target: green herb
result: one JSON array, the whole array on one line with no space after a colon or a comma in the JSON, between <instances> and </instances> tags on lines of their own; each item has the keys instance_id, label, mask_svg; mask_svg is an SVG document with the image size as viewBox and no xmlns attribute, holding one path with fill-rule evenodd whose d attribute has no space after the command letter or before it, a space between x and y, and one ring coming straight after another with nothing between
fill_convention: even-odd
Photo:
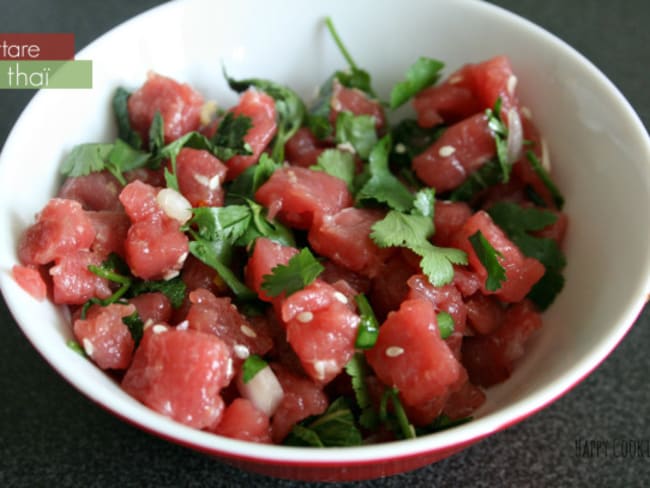
<instances>
[{"instance_id":1,"label":"green herb","mask_svg":"<svg viewBox=\"0 0 650 488\"><path fill-rule=\"evenodd\" d=\"M413 209L412 213L415 215L420 215L424 217L430 218L433 226L434 211L435 209L435 190L432 188L424 188L415 194L413 202Z\"/></svg>"},{"instance_id":2,"label":"green herb","mask_svg":"<svg viewBox=\"0 0 650 488\"><path fill-rule=\"evenodd\" d=\"M380 403L379 416L380 421L389 425L393 429L396 434L405 439L416 437L416 432L414 427L409 420L398 396L399 390L393 387L385 390ZM389 400L392 402L395 418L391 419L388 414L388 409L387 404Z\"/></svg>"},{"instance_id":3,"label":"green herb","mask_svg":"<svg viewBox=\"0 0 650 488\"><path fill-rule=\"evenodd\" d=\"M215 133L210 141L214 147L213 154L219 159L223 161L227 161L236 155L249 155L253 154L252 148L244 139L246 135L253 125L250 117L243 115L239 115L235 116L232 112L228 112L221 121Z\"/></svg>"},{"instance_id":4,"label":"green herb","mask_svg":"<svg viewBox=\"0 0 650 488\"><path fill-rule=\"evenodd\" d=\"M502 178L502 171L501 166L498 160L491 160L484 164L468 176L465 181L450 194L450 200L455 201L461 201L470 202L482 191L501 182Z\"/></svg>"},{"instance_id":5,"label":"green herb","mask_svg":"<svg viewBox=\"0 0 650 488\"><path fill-rule=\"evenodd\" d=\"M268 219L266 209L252 200L246 199L245 201L249 208L251 213L251 219L250 224L244 233L235 243L235 245L242 246L248 246L259 237L264 237L281 244L287 246L295 247L295 240L291 229L274 220Z\"/></svg>"},{"instance_id":6,"label":"green herb","mask_svg":"<svg viewBox=\"0 0 650 488\"><path fill-rule=\"evenodd\" d=\"M410 249L421 257L420 266L433 286L441 286L452 281L454 273L453 264L467 264L467 255L459 249L439 247L432 244L429 240L434 231L432 212L433 205L431 189L425 189L415 195L414 201L419 202L418 207L413 208L409 213L395 210L389 211L385 218L375 223L372 227L370 237L379 247L404 247ZM430 210L422 203L429 201ZM421 192L425 192L423 197Z\"/></svg>"},{"instance_id":7,"label":"green herb","mask_svg":"<svg viewBox=\"0 0 650 488\"><path fill-rule=\"evenodd\" d=\"M242 198L249 199L253 199L255 193L271 176L281 165L275 161L265 153L262 153L258 163L247 168L234 180L228 189L226 196L226 204L229 205Z\"/></svg>"},{"instance_id":8,"label":"green herb","mask_svg":"<svg viewBox=\"0 0 650 488\"><path fill-rule=\"evenodd\" d=\"M441 338L444 339L448 338L454 331L454 321L451 315L448 312L442 311L437 314L437 323Z\"/></svg>"},{"instance_id":9,"label":"green herb","mask_svg":"<svg viewBox=\"0 0 650 488\"><path fill-rule=\"evenodd\" d=\"M160 111L156 111L151 123L149 131L149 151L154 154L157 154L165 145L164 122L163 118Z\"/></svg>"},{"instance_id":10,"label":"green herb","mask_svg":"<svg viewBox=\"0 0 650 488\"><path fill-rule=\"evenodd\" d=\"M279 161L284 161L284 147L286 143L296 132L301 127L306 111L304 104L300 97L292 90L287 87L271 81L262 79L253 79L235 80L227 75L224 68L224 75L230 87L234 90L240 93L252 86L266 93L274 99L278 120L278 130L273 145L271 155L272 159Z\"/></svg>"},{"instance_id":11,"label":"green herb","mask_svg":"<svg viewBox=\"0 0 650 488\"><path fill-rule=\"evenodd\" d=\"M345 370L350 378L357 404L361 412L359 418L359 424L363 427L369 430L374 430L377 426L379 419L372 405L370 393L366 383L366 378L369 373L369 369L363 353L357 352L345 366Z\"/></svg>"},{"instance_id":12,"label":"green herb","mask_svg":"<svg viewBox=\"0 0 650 488\"><path fill-rule=\"evenodd\" d=\"M499 202L491 207L488 212L494 221L508 236L524 255L537 259L545 266L546 272L542 279L532 288L530 297L542 310L548 307L563 287L564 281L561 272L566 264L566 259L556 242L552 239L537 237L531 233L539 231L556 222L557 218L556 214L551 211L530 207L523 207L514 203L506 202Z\"/></svg>"},{"instance_id":13,"label":"green herb","mask_svg":"<svg viewBox=\"0 0 650 488\"><path fill-rule=\"evenodd\" d=\"M316 99L306 118L306 122L307 126L316 137L321 140L325 139L331 134L333 129L329 119L331 108L331 100L333 93L334 81L337 75L333 73L320 88Z\"/></svg>"},{"instance_id":14,"label":"green herb","mask_svg":"<svg viewBox=\"0 0 650 488\"><path fill-rule=\"evenodd\" d=\"M334 149L327 149L319 155L316 165L311 166L310 169L324 172L328 174L336 177L344 181L351 190L353 185L356 167L354 157L350 152Z\"/></svg>"},{"instance_id":15,"label":"green herb","mask_svg":"<svg viewBox=\"0 0 650 488\"><path fill-rule=\"evenodd\" d=\"M140 135L131 128L128 110L128 98L130 97L130 93L122 87L119 87L114 94L112 101L112 105L118 128L118 137L135 149L140 149L142 146L142 139Z\"/></svg>"},{"instance_id":16,"label":"green herb","mask_svg":"<svg viewBox=\"0 0 650 488\"><path fill-rule=\"evenodd\" d=\"M144 324L140 316L136 310L130 315L122 318L122 322L126 325L134 341L136 347L138 346L142 338L144 331Z\"/></svg>"},{"instance_id":17,"label":"green herb","mask_svg":"<svg viewBox=\"0 0 650 488\"><path fill-rule=\"evenodd\" d=\"M368 200L373 200L378 202L387 204L390 208L401 211L405 211L412 207L414 196L391 172L388 165L388 157L391 146L391 139L388 134L380 140L374 147L370 155L368 168L369 172L369 178L357 193L356 198L359 203Z\"/></svg>"},{"instance_id":18,"label":"green herb","mask_svg":"<svg viewBox=\"0 0 650 488\"><path fill-rule=\"evenodd\" d=\"M286 265L280 264L276 266L271 270L271 274L265 275L263 277L262 287L269 296L274 297L278 296L284 293L288 296L304 288L313 282L324 269L324 268L306 247L297 254L292 257Z\"/></svg>"},{"instance_id":19,"label":"green herb","mask_svg":"<svg viewBox=\"0 0 650 488\"><path fill-rule=\"evenodd\" d=\"M268 367L268 363L258 355L254 354L249 356L248 356L242 365L242 379L245 384L249 383L257 374L259 372L265 368Z\"/></svg>"},{"instance_id":20,"label":"green herb","mask_svg":"<svg viewBox=\"0 0 650 488\"><path fill-rule=\"evenodd\" d=\"M195 225L198 229L198 233L202 238L213 241L220 240L233 244L243 235L250 224L252 217L250 207L246 205L230 205L223 207L201 207L192 209L193 217L187 225L191 227Z\"/></svg>"},{"instance_id":21,"label":"green herb","mask_svg":"<svg viewBox=\"0 0 650 488\"><path fill-rule=\"evenodd\" d=\"M551 195L553 202L558 209L561 210L564 204L564 199L562 195L549 174L539 161L533 151L526 151L526 156L535 172L548 190Z\"/></svg>"},{"instance_id":22,"label":"green herb","mask_svg":"<svg viewBox=\"0 0 650 488\"><path fill-rule=\"evenodd\" d=\"M180 277L176 277L168 280L144 281L137 281L133 283L128 293L132 296L137 296L144 293L160 292L166 296L173 308L177 309L181 307L184 301L187 289L186 285Z\"/></svg>"},{"instance_id":23,"label":"green herb","mask_svg":"<svg viewBox=\"0 0 650 488\"><path fill-rule=\"evenodd\" d=\"M423 435L438 432L457 426L464 424L472 420L472 417L466 417L454 420L445 414L441 414L432 422L428 425L422 428L417 428L416 431L418 435Z\"/></svg>"},{"instance_id":24,"label":"green herb","mask_svg":"<svg viewBox=\"0 0 650 488\"><path fill-rule=\"evenodd\" d=\"M316 417L312 417L295 425L289 435L284 441L285 445L323 447L340 447L361 445L362 441L361 433L355 424L354 416L346 399L341 397L331 403L324 414Z\"/></svg>"},{"instance_id":25,"label":"green herb","mask_svg":"<svg viewBox=\"0 0 650 488\"><path fill-rule=\"evenodd\" d=\"M420 57L414 64L410 66L405 76L405 80L398 83L392 90L390 96L390 108L395 109L401 106L423 89L436 83L440 76L440 72L444 66L443 62L433 59L424 57Z\"/></svg>"},{"instance_id":26,"label":"green herb","mask_svg":"<svg viewBox=\"0 0 650 488\"><path fill-rule=\"evenodd\" d=\"M507 128L501 119L501 113L502 99L498 97L492 109L486 109L486 114L488 126L495 140L497 157L502 173L502 182L508 183L512 166L508 159L508 143L507 145L508 132Z\"/></svg>"},{"instance_id":27,"label":"green herb","mask_svg":"<svg viewBox=\"0 0 650 488\"><path fill-rule=\"evenodd\" d=\"M498 257L502 257L501 253L496 250L479 230L468 238L480 261L488 273L485 286L488 291L495 291L501 288L502 284L506 279L505 269L499 261Z\"/></svg>"},{"instance_id":28,"label":"green herb","mask_svg":"<svg viewBox=\"0 0 650 488\"><path fill-rule=\"evenodd\" d=\"M74 340L70 340L66 342L67 346L76 353L85 358L87 357L87 356L84 350L80 345L79 343Z\"/></svg>"},{"instance_id":29,"label":"green herb","mask_svg":"<svg viewBox=\"0 0 650 488\"><path fill-rule=\"evenodd\" d=\"M360 318L355 346L360 349L369 349L373 347L376 342L379 332L379 324L372 308L366 298L362 293L355 296L355 301L359 310Z\"/></svg>"},{"instance_id":30,"label":"green herb","mask_svg":"<svg viewBox=\"0 0 650 488\"><path fill-rule=\"evenodd\" d=\"M88 270L101 278L120 284L120 288L110 296L105 299L92 298L86 303L82 309L82 318L85 318L85 314L90 305L97 304L104 306L115 303L124 296L129 289L133 281L132 277L126 275L123 270L121 258L115 254L111 254L100 266L92 265L88 265Z\"/></svg>"},{"instance_id":31,"label":"green herb","mask_svg":"<svg viewBox=\"0 0 650 488\"><path fill-rule=\"evenodd\" d=\"M338 144L350 144L362 159L368 159L377 142L377 137L374 118L369 115L355 115L350 112L345 111L338 113L336 121L336 134L335 139Z\"/></svg>"},{"instance_id":32,"label":"green herb","mask_svg":"<svg viewBox=\"0 0 650 488\"><path fill-rule=\"evenodd\" d=\"M142 151L135 149L121 139L117 139L114 144L111 150L108 154L105 163L106 169L110 171L123 185L127 182L123 179L122 173L143 167L147 165L150 155Z\"/></svg>"},{"instance_id":33,"label":"green herb","mask_svg":"<svg viewBox=\"0 0 650 488\"><path fill-rule=\"evenodd\" d=\"M88 143L75 146L64 160L61 167L60 172L66 176L71 177L85 176L93 172L102 171L105 167L108 156L113 149L113 144L95 143Z\"/></svg>"},{"instance_id":34,"label":"green herb","mask_svg":"<svg viewBox=\"0 0 650 488\"><path fill-rule=\"evenodd\" d=\"M367 71L359 68L346 48L336 30L330 17L325 18L326 26L339 50L348 64L349 68L346 72L340 71L336 72L335 76L345 87L359 89L376 99L375 93L371 86L371 78Z\"/></svg>"}]
</instances>

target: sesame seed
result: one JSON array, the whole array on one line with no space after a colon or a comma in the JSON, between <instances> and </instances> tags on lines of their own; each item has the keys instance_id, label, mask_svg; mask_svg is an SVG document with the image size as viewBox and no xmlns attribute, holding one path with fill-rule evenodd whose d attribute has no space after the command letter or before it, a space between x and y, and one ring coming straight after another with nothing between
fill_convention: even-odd
<instances>
[{"instance_id":1,"label":"sesame seed","mask_svg":"<svg viewBox=\"0 0 650 488\"><path fill-rule=\"evenodd\" d=\"M236 356L240 359L245 359L249 357L250 353L249 349L245 345L239 344L235 344L233 347L234 352Z\"/></svg>"},{"instance_id":2,"label":"sesame seed","mask_svg":"<svg viewBox=\"0 0 650 488\"><path fill-rule=\"evenodd\" d=\"M392 358L397 357L404 353L404 349L402 347L396 346L392 346L387 348L385 352L387 356Z\"/></svg>"},{"instance_id":3,"label":"sesame seed","mask_svg":"<svg viewBox=\"0 0 650 488\"><path fill-rule=\"evenodd\" d=\"M189 321L187 320L183 320L183 321L178 324L177 323L176 329L179 330L188 330L189 328Z\"/></svg>"},{"instance_id":4,"label":"sesame seed","mask_svg":"<svg viewBox=\"0 0 650 488\"><path fill-rule=\"evenodd\" d=\"M92 356L94 351L94 346L91 341L87 338L84 338L82 342L84 350L88 356Z\"/></svg>"},{"instance_id":5,"label":"sesame seed","mask_svg":"<svg viewBox=\"0 0 650 488\"><path fill-rule=\"evenodd\" d=\"M152 327L152 330L154 334L159 334L167 331L167 327L166 326L161 324L157 324Z\"/></svg>"},{"instance_id":6,"label":"sesame seed","mask_svg":"<svg viewBox=\"0 0 650 488\"><path fill-rule=\"evenodd\" d=\"M449 79L448 82L450 84L456 84L462 82L464 79L465 78L461 75L456 75Z\"/></svg>"},{"instance_id":7,"label":"sesame seed","mask_svg":"<svg viewBox=\"0 0 650 488\"><path fill-rule=\"evenodd\" d=\"M207 187L209 184L209 178L206 176L202 174L198 173L194 173L193 176L194 180L201 185Z\"/></svg>"},{"instance_id":8,"label":"sesame seed","mask_svg":"<svg viewBox=\"0 0 650 488\"><path fill-rule=\"evenodd\" d=\"M507 89L508 93L512 96L514 94L518 79L517 78L513 73L512 75L510 75L507 81Z\"/></svg>"},{"instance_id":9,"label":"sesame seed","mask_svg":"<svg viewBox=\"0 0 650 488\"><path fill-rule=\"evenodd\" d=\"M234 374L234 369L233 362L232 358L228 358L227 365L226 377L231 379Z\"/></svg>"},{"instance_id":10,"label":"sesame seed","mask_svg":"<svg viewBox=\"0 0 650 488\"><path fill-rule=\"evenodd\" d=\"M240 327L241 332L248 337L252 338L256 338L257 336L256 332L249 326L243 323Z\"/></svg>"},{"instance_id":11,"label":"sesame seed","mask_svg":"<svg viewBox=\"0 0 650 488\"><path fill-rule=\"evenodd\" d=\"M399 143L395 145L394 150L396 153L401 154L405 153L406 151L406 147L403 143Z\"/></svg>"},{"instance_id":12,"label":"sesame seed","mask_svg":"<svg viewBox=\"0 0 650 488\"><path fill-rule=\"evenodd\" d=\"M143 330L145 330L153 325L154 325L154 323L153 319L149 318L148 318L144 324L143 326Z\"/></svg>"},{"instance_id":13,"label":"sesame seed","mask_svg":"<svg viewBox=\"0 0 650 488\"><path fill-rule=\"evenodd\" d=\"M211 178L210 179L207 186L211 190L215 190L220 186L221 180L221 175L217 174L218 175L215 175Z\"/></svg>"},{"instance_id":14,"label":"sesame seed","mask_svg":"<svg viewBox=\"0 0 650 488\"><path fill-rule=\"evenodd\" d=\"M167 271L162 275L163 280L168 281L176 277L180 274L180 270L172 269Z\"/></svg>"},{"instance_id":15,"label":"sesame seed","mask_svg":"<svg viewBox=\"0 0 650 488\"><path fill-rule=\"evenodd\" d=\"M520 110L522 115L527 119L530 120L532 120L532 112L529 107L525 106L522 106Z\"/></svg>"},{"instance_id":16,"label":"sesame seed","mask_svg":"<svg viewBox=\"0 0 650 488\"><path fill-rule=\"evenodd\" d=\"M313 318L314 316L312 312L306 311L302 312L297 315L297 320L302 323L306 323L310 322Z\"/></svg>"},{"instance_id":17,"label":"sesame seed","mask_svg":"<svg viewBox=\"0 0 650 488\"><path fill-rule=\"evenodd\" d=\"M445 145L440 148L438 152L441 157L448 157L455 153L456 149L452 146L450 145Z\"/></svg>"},{"instance_id":18,"label":"sesame seed","mask_svg":"<svg viewBox=\"0 0 650 488\"><path fill-rule=\"evenodd\" d=\"M287 174L288 174L288 178L290 183L295 184L298 182L297 177L295 173L295 172L290 170Z\"/></svg>"},{"instance_id":19,"label":"sesame seed","mask_svg":"<svg viewBox=\"0 0 650 488\"><path fill-rule=\"evenodd\" d=\"M339 143L336 148L342 151L348 152L352 154L356 154L356 150L353 145L349 142L345 142L343 143Z\"/></svg>"},{"instance_id":20,"label":"sesame seed","mask_svg":"<svg viewBox=\"0 0 650 488\"><path fill-rule=\"evenodd\" d=\"M542 153L541 164L544 169L548 172L552 171L551 170L550 154L549 151L548 144L545 138L541 138Z\"/></svg>"},{"instance_id":21,"label":"sesame seed","mask_svg":"<svg viewBox=\"0 0 650 488\"><path fill-rule=\"evenodd\" d=\"M348 299L343 293L339 291L335 291L333 294L334 298L338 301L343 304L347 304L348 303Z\"/></svg>"}]
</instances>

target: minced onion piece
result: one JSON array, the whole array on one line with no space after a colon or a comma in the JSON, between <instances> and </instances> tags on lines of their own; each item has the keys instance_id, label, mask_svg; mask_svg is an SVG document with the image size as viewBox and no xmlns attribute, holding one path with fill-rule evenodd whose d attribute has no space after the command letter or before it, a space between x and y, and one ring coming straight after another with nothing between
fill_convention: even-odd
<instances>
[{"instance_id":1,"label":"minced onion piece","mask_svg":"<svg viewBox=\"0 0 650 488\"><path fill-rule=\"evenodd\" d=\"M523 129L520 116L518 112L515 108L511 108L508 112L507 116L508 122L507 153L507 160L508 164L514 164L521 156L523 144Z\"/></svg>"},{"instance_id":2,"label":"minced onion piece","mask_svg":"<svg viewBox=\"0 0 650 488\"><path fill-rule=\"evenodd\" d=\"M170 188L164 188L158 192L156 199L157 203L167 216L178 221L182 225L191 219L192 215L190 202L180 193Z\"/></svg>"},{"instance_id":3,"label":"minced onion piece","mask_svg":"<svg viewBox=\"0 0 650 488\"><path fill-rule=\"evenodd\" d=\"M270 416L274 413L284 396L284 392L280 383L271 368L268 365L259 371L246 383L240 378L237 384L240 394L247 399L259 410Z\"/></svg>"},{"instance_id":4,"label":"minced onion piece","mask_svg":"<svg viewBox=\"0 0 650 488\"><path fill-rule=\"evenodd\" d=\"M541 165L546 171L550 173L551 169L551 165L549 152L548 145L545 138L541 138Z\"/></svg>"}]
</instances>

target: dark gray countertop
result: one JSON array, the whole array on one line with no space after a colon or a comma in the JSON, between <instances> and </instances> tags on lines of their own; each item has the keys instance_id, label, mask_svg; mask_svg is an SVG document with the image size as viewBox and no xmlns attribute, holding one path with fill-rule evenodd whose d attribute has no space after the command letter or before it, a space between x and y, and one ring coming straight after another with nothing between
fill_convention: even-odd
<instances>
[{"instance_id":1,"label":"dark gray countertop","mask_svg":"<svg viewBox=\"0 0 650 488\"><path fill-rule=\"evenodd\" d=\"M0 486L123 486L244 486L269 487L326 486L277 480L240 471L205 456L160 440L129 426L94 405L53 372L22 335L2 301L0 305L1 338L0 349ZM650 380L650 307L646 308L629 334L612 354L592 375L554 404L521 423L439 463L403 475L355 484L368 487L427 486L650 486ZM499 4L539 24L574 46L610 77L637 110L647 128L650 124L650 2L646 0L622 0L615 2L600 0L495 0ZM14 1L0 1L0 32L74 32L79 48L115 25L159 2L151 0L115 0L100 2L30 0ZM589 456L576 453L576 441L585 440L637 440L645 442L645 457L615 455ZM33 92L0 91L0 142L4 139Z\"/></svg>"}]
</instances>

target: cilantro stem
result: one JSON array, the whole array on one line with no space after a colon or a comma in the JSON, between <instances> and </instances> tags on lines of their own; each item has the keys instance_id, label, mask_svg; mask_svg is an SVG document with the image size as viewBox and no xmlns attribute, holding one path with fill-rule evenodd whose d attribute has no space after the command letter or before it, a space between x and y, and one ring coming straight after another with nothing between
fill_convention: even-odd
<instances>
[{"instance_id":1,"label":"cilantro stem","mask_svg":"<svg viewBox=\"0 0 650 488\"><path fill-rule=\"evenodd\" d=\"M325 22L329 32L344 58L345 58L350 67L354 69L359 69L348 51L344 45L336 30L330 17L326 17Z\"/></svg>"}]
</instances>

